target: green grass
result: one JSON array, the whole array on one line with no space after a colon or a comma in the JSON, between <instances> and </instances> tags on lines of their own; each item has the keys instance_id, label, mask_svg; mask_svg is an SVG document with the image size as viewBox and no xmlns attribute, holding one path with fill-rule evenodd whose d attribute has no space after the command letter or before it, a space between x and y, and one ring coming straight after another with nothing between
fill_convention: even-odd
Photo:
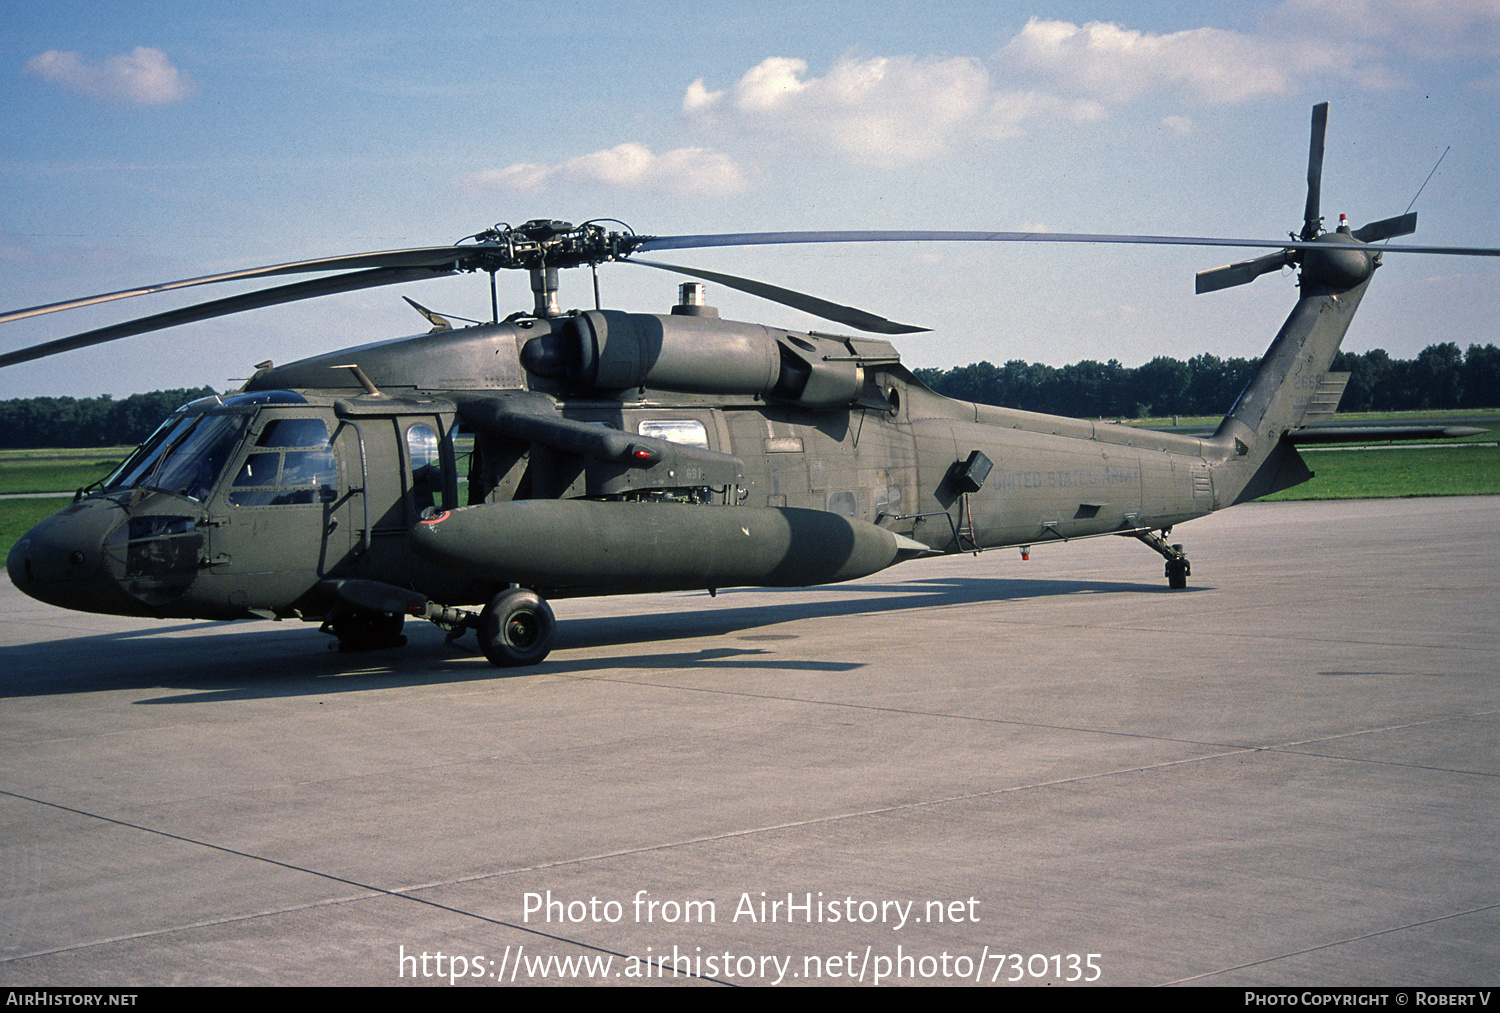
<instances>
[{"instance_id":1,"label":"green grass","mask_svg":"<svg viewBox=\"0 0 1500 1013\"><path fill-rule=\"evenodd\" d=\"M1315 475L1310 481L1264 498L1270 501L1464 495L1500 495L1500 447L1479 445L1500 439L1500 409L1461 410L1400 413L1340 413L1336 423L1376 422L1396 425L1453 420L1460 424L1486 429L1483 433L1457 440L1434 441L1429 445L1372 444L1376 450L1336 446L1298 448ZM1219 417L1182 417L1176 421L1182 426L1211 426L1219 423ZM1172 419L1127 420L1128 425L1159 426Z\"/></svg>"},{"instance_id":2,"label":"green grass","mask_svg":"<svg viewBox=\"0 0 1500 1013\"><path fill-rule=\"evenodd\" d=\"M0 500L0 546L7 551L27 531L42 520L66 506L72 501L71 495L67 497Z\"/></svg>"},{"instance_id":3,"label":"green grass","mask_svg":"<svg viewBox=\"0 0 1500 1013\"><path fill-rule=\"evenodd\" d=\"M0 547L7 551L27 530L71 502L73 491L108 475L133 448L132 447L80 449L0 450L0 494L59 492L57 497L10 499L0 500Z\"/></svg>"},{"instance_id":4,"label":"green grass","mask_svg":"<svg viewBox=\"0 0 1500 1013\"><path fill-rule=\"evenodd\" d=\"M111 447L80 448L0 449L0 467L9 462L43 459L82 461L92 461L112 458L120 461L136 448L132 446L123 445Z\"/></svg>"},{"instance_id":5,"label":"green grass","mask_svg":"<svg viewBox=\"0 0 1500 1013\"><path fill-rule=\"evenodd\" d=\"M1262 499L1269 500L1297 500L1500 494L1500 447L1456 444L1449 446L1360 449L1301 449L1304 459L1316 475L1312 480Z\"/></svg>"},{"instance_id":6,"label":"green grass","mask_svg":"<svg viewBox=\"0 0 1500 1013\"><path fill-rule=\"evenodd\" d=\"M0 459L0 494L72 491L105 477L118 466L123 457L109 458L106 451L97 451L82 459Z\"/></svg>"}]
</instances>

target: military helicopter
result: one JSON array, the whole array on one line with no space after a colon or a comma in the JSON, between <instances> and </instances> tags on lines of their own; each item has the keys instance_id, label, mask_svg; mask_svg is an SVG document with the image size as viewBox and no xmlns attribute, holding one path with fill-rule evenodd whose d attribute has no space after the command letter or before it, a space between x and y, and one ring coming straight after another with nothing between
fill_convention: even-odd
<instances>
[{"instance_id":1,"label":"military helicopter","mask_svg":"<svg viewBox=\"0 0 1500 1013\"><path fill-rule=\"evenodd\" d=\"M1191 567L1181 545L1166 541L1175 525L1311 478L1298 449L1335 410L1347 377L1328 368L1384 251L1496 255L1500 250L1369 245L1415 231L1415 214L1324 232L1319 205L1327 104L1314 108L1303 227L1289 240L974 232L772 233L647 237L613 221L500 224L450 246L339 256L170 282L0 315L6 321L151 293L228 281L340 270L344 272L145 317L0 356L0 367L183 323L317 296L470 271L490 274L492 322L457 328L427 309L432 332L259 367L237 392L182 406L113 473L20 539L8 554L9 577L27 595L64 608L109 614L202 619L275 618L318 622L347 649L397 646L406 616L428 619L455 636L474 628L484 654L497 666L535 665L557 640L549 597L750 586L801 586L856 579L918 557L1107 535L1132 536L1163 557L1169 587L1185 588ZM599 309L596 267L644 252L739 245L890 241L1093 242L1262 247L1274 252L1197 275L1198 292L1227 288L1289 265L1300 271L1300 297L1251 380L1212 435L1190 436L952 401L924 387L885 338L792 330L724 320L703 300L703 280L749 292L873 335L921 330L847 306L735 276L634 259L695 278L666 315ZM596 309L563 311L557 301L559 269L594 268ZM533 308L499 319L494 277L503 268L529 272Z\"/></svg>"}]
</instances>

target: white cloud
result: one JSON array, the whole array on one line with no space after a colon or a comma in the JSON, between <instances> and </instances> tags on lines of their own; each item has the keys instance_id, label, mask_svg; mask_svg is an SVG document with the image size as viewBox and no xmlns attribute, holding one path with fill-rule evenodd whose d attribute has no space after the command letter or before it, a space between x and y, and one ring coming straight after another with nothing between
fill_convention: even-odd
<instances>
[{"instance_id":1,"label":"white cloud","mask_svg":"<svg viewBox=\"0 0 1500 1013\"><path fill-rule=\"evenodd\" d=\"M1019 134L1022 122L1041 113L1087 119L1097 118L1103 111L1097 103L1070 101L1027 91L996 92L984 65L974 58L920 59L905 56L862 59L844 57L822 77L808 77L804 59L771 57L747 71L732 88L710 92L701 78L690 85L682 103L683 112L705 126L725 128L738 136L749 134L780 141L826 148L859 162L893 164L939 155L973 138L994 139Z\"/></svg>"},{"instance_id":2,"label":"white cloud","mask_svg":"<svg viewBox=\"0 0 1500 1013\"><path fill-rule=\"evenodd\" d=\"M1162 35L1127 29L1113 23L1093 22L1082 25L1034 18L996 56L1001 64L1012 70L1044 78L1061 90L1111 103L1130 101L1149 92L1168 90L1211 103L1240 102L1261 95L1288 93L1309 77L1328 76L1352 79L1371 88L1393 85L1395 76L1376 60L1372 48L1359 43L1333 43L1303 35L1250 35L1217 29L1203 28Z\"/></svg>"},{"instance_id":3,"label":"white cloud","mask_svg":"<svg viewBox=\"0 0 1500 1013\"><path fill-rule=\"evenodd\" d=\"M767 59L746 73L735 88L735 105L744 112L766 112L786 107L797 95L813 86L798 77L807 70L806 60L774 57ZM883 65L884 61L872 61Z\"/></svg>"},{"instance_id":4,"label":"white cloud","mask_svg":"<svg viewBox=\"0 0 1500 1013\"><path fill-rule=\"evenodd\" d=\"M997 93L983 120L982 136L991 139L1000 139L1018 136L1024 132L1023 123L1045 117L1083 122L1095 122L1108 117L1108 110L1102 103L1089 99L1067 99L1034 90L1030 91L1010 91Z\"/></svg>"},{"instance_id":5,"label":"white cloud","mask_svg":"<svg viewBox=\"0 0 1500 1013\"><path fill-rule=\"evenodd\" d=\"M719 100L723 95L722 91L709 92L706 87L701 77L689 85L681 107L683 112L689 114L709 108Z\"/></svg>"},{"instance_id":6,"label":"white cloud","mask_svg":"<svg viewBox=\"0 0 1500 1013\"><path fill-rule=\"evenodd\" d=\"M1284 0L1253 33L1205 27L1170 33L1150 33L1107 22L1074 23L1034 17L985 61L972 57L845 57L818 77L803 59L776 55L748 69L734 84L714 90L702 77L687 86L680 111L692 123L717 132L724 144L747 141L832 152L855 162L892 165L943 155L965 146L1017 136L1047 120L1095 121L1107 117L1113 107L1149 98L1184 103L1226 104L1291 93L1334 80L1372 91L1406 84L1387 58L1410 54L1450 59L1500 51L1500 0ZM1162 117L1162 128L1184 134L1193 128L1186 114ZM1486 65L1475 69L1475 87L1490 87L1495 79Z\"/></svg>"},{"instance_id":7,"label":"white cloud","mask_svg":"<svg viewBox=\"0 0 1500 1013\"><path fill-rule=\"evenodd\" d=\"M191 79L175 67L161 50L147 47L138 47L129 54L115 55L96 63L88 63L76 52L49 50L31 58L26 64L25 71L84 95L135 104L158 104L182 101L197 90Z\"/></svg>"},{"instance_id":8,"label":"white cloud","mask_svg":"<svg viewBox=\"0 0 1500 1013\"><path fill-rule=\"evenodd\" d=\"M1402 51L1433 59L1472 55L1500 56L1500 0L1285 0L1268 22L1284 32L1309 31L1335 38L1353 38L1380 42Z\"/></svg>"},{"instance_id":9,"label":"white cloud","mask_svg":"<svg viewBox=\"0 0 1500 1013\"><path fill-rule=\"evenodd\" d=\"M986 60L965 56L844 57L818 76L804 59L774 55L747 69L734 83L715 89L702 77L688 84L679 107L684 118L731 150L770 147L792 152L824 151L853 162L888 166L907 164L1018 136L1046 121L1092 122L1104 119L1118 106L1148 98L1185 103L1243 103L1260 97L1288 94L1331 79L1374 90L1404 83L1385 61L1386 52L1500 50L1500 0L1284 0L1252 34L1205 27L1164 34L1139 31L1111 23L1032 19ZM640 144L625 144L556 164L519 163L472 177L469 185L535 191L565 182L703 193L735 192L746 185L736 162L710 148L682 148L657 155ZM1185 135L1195 129L1191 117L1162 108L1157 121L1161 130ZM1493 86L1495 76L1481 77L1475 87Z\"/></svg>"},{"instance_id":10,"label":"white cloud","mask_svg":"<svg viewBox=\"0 0 1500 1013\"><path fill-rule=\"evenodd\" d=\"M495 189L524 192L538 192L564 185L591 185L619 189L720 196L744 189L745 182L739 168L725 155L705 148L687 147L656 154L644 145L629 142L555 164L521 163L478 173L464 181L469 190Z\"/></svg>"}]
</instances>

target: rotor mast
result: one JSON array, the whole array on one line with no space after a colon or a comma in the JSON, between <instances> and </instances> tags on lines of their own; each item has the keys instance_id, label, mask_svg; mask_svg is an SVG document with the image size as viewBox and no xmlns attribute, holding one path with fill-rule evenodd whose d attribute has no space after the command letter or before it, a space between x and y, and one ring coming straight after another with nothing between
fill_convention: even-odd
<instances>
[{"instance_id":1,"label":"rotor mast","mask_svg":"<svg viewBox=\"0 0 1500 1013\"><path fill-rule=\"evenodd\" d=\"M543 265L529 268L530 284L534 299L533 313L537 318L548 319L562 315L558 298L559 279L557 266Z\"/></svg>"}]
</instances>

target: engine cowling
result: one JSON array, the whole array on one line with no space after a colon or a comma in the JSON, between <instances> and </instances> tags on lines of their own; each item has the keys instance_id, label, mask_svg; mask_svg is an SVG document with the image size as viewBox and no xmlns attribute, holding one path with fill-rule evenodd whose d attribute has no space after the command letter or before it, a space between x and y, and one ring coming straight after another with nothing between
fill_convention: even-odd
<instances>
[{"instance_id":1,"label":"engine cowling","mask_svg":"<svg viewBox=\"0 0 1500 1013\"><path fill-rule=\"evenodd\" d=\"M690 393L754 395L816 407L830 407L854 403L864 386L864 371L845 343L833 338L782 331L758 325L681 315L668 316L596 310L578 313L552 331L526 342L520 358L529 371L595 390L612 391L643 387Z\"/></svg>"}]
</instances>

